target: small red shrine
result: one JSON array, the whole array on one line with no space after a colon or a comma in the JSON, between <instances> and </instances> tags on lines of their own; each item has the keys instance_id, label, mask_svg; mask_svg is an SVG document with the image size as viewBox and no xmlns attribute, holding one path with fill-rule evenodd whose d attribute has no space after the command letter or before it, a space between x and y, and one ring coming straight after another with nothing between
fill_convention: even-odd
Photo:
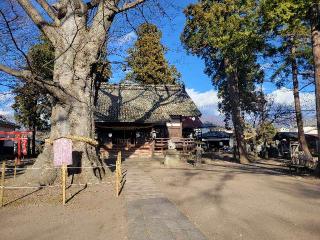
<instances>
[{"instance_id":1,"label":"small red shrine","mask_svg":"<svg viewBox=\"0 0 320 240\"><path fill-rule=\"evenodd\" d=\"M28 137L29 136L32 134L32 131L13 131L9 132L5 131L0 131L0 141L12 141L16 143L17 143L17 149L16 154L17 160L16 164L19 165L21 164L21 160L22 156L26 156L27 155L27 151Z\"/></svg>"}]
</instances>

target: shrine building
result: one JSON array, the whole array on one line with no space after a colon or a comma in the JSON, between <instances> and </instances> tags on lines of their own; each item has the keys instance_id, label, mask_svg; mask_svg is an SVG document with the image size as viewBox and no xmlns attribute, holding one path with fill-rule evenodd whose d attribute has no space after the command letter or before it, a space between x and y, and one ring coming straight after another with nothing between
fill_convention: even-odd
<instances>
[{"instance_id":1,"label":"shrine building","mask_svg":"<svg viewBox=\"0 0 320 240\"><path fill-rule=\"evenodd\" d=\"M102 84L98 97L95 121L99 140L102 146L102 150L106 152L116 151L123 148L130 155L144 155L151 156L157 150L165 150L168 139L173 139L177 142L182 142L187 141L194 136L194 131L202 125L200 119L201 113L186 91L183 85L149 85L127 84Z\"/></svg>"}]
</instances>

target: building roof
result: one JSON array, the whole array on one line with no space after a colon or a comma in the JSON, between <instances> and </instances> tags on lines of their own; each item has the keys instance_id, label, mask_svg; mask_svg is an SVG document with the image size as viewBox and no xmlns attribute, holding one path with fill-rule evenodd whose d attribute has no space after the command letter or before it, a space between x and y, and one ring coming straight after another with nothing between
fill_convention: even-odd
<instances>
[{"instance_id":1,"label":"building roof","mask_svg":"<svg viewBox=\"0 0 320 240\"><path fill-rule=\"evenodd\" d=\"M232 134L229 133L224 131L209 131L211 132L204 133L202 134L202 138L205 139L230 139L230 138Z\"/></svg>"},{"instance_id":2,"label":"building roof","mask_svg":"<svg viewBox=\"0 0 320 240\"><path fill-rule=\"evenodd\" d=\"M118 85L114 84L103 84L99 92L96 112L95 117L97 122L131 122L154 123L163 123L169 121L172 116L193 117L197 117L201 116L201 112L198 109L195 104L186 92L183 86L177 85L148 85L126 84L122 84Z\"/></svg>"},{"instance_id":3,"label":"building roof","mask_svg":"<svg viewBox=\"0 0 320 240\"><path fill-rule=\"evenodd\" d=\"M13 128L18 128L20 127L16 124L7 120L5 117L0 115L0 127Z\"/></svg>"},{"instance_id":4,"label":"building roof","mask_svg":"<svg viewBox=\"0 0 320 240\"><path fill-rule=\"evenodd\" d=\"M298 139L298 132L279 132L274 136L273 140L281 140L285 139L289 141L297 141ZM317 137L316 135L310 134L306 134L305 132L305 136L307 140L310 139L316 139Z\"/></svg>"}]
</instances>

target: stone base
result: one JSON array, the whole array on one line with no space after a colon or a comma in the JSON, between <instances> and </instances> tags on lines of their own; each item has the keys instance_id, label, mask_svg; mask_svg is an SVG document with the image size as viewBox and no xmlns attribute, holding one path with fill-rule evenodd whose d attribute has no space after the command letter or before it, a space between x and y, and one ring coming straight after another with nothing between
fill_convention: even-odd
<instances>
[{"instance_id":1,"label":"stone base","mask_svg":"<svg viewBox=\"0 0 320 240\"><path fill-rule=\"evenodd\" d=\"M169 149L168 151L167 149L166 155L164 161L164 165L168 167L176 167L181 165L182 163L180 159L180 153L175 149Z\"/></svg>"}]
</instances>

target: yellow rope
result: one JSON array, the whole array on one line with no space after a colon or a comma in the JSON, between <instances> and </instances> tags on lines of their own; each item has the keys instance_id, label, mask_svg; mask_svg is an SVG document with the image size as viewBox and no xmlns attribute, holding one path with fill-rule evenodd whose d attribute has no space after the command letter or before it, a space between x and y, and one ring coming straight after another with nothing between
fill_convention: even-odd
<instances>
[{"instance_id":1,"label":"yellow rope","mask_svg":"<svg viewBox=\"0 0 320 240\"><path fill-rule=\"evenodd\" d=\"M61 138L65 138L75 141L84 142L89 144L93 146L98 146L98 141L95 140L91 138L80 136L73 135L69 135L67 136L61 137L51 140L53 139L45 139L45 143L49 144L53 144L53 141Z\"/></svg>"}]
</instances>

